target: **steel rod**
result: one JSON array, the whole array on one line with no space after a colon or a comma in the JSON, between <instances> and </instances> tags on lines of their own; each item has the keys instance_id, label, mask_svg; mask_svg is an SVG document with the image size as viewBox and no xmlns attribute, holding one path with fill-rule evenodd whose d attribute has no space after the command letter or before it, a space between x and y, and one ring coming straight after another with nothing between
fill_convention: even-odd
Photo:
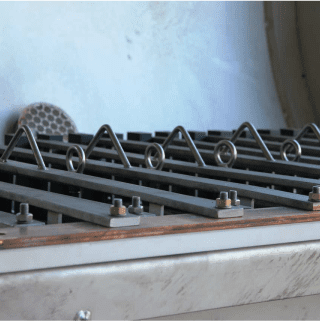
<instances>
[{"instance_id":1,"label":"steel rod","mask_svg":"<svg viewBox=\"0 0 320 321\"><path fill-rule=\"evenodd\" d=\"M198 166L202 166L202 167L206 166L206 165L201 156L199 152L189 134L182 126L177 126L165 140L162 146L165 152L166 152L169 146L180 131L182 135L187 143L187 144L198 164Z\"/></svg>"},{"instance_id":2,"label":"steel rod","mask_svg":"<svg viewBox=\"0 0 320 321\"><path fill-rule=\"evenodd\" d=\"M245 128L248 128L251 133L262 151L267 160L272 161L274 161L274 159L270 152L265 144L254 126L249 122L244 122L236 131L231 138L230 141L235 144L235 143Z\"/></svg>"},{"instance_id":3,"label":"steel rod","mask_svg":"<svg viewBox=\"0 0 320 321\"><path fill-rule=\"evenodd\" d=\"M121 219L123 218L118 218L110 216L110 205L89 200L86 200L64 195L17 185L9 184L11 183L0 182L0 197L20 202L26 202L36 207L67 215L93 223L100 225L109 227L112 225L112 221ZM138 225L140 221L140 217L127 214L127 217L124 217L123 220L128 223L123 226ZM39 172L41 171L35 171L38 173L46 173L47 171ZM32 167L27 170L32 172ZM48 173L54 170L48 169Z\"/></svg>"},{"instance_id":4,"label":"steel rod","mask_svg":"<svg viewBox=\"0 0 320 321\"><path fill-rule=\"evenodd\" d=\"M45 172L36 171L32 169L32 165L13 161L0 168L0 172L4 171L32 177L84 188L107 193L111 193L128 197L136 196L140 196L141 200L161 205L167 206L184 211L207 216L212 216L217 203L213 200L190 196L161 190L107 179L83 174L84 175L77 175L77 173L53 169L49 169ZM0 197L6 195L4 191L1 190L3 186L11 185L13 184L2 185L0 181ZM64 195L40 191L42 196L46 193L63 196ZM59 212L59 208L47 208L53 211ZM26 197L23 201L27 201L29 195L26 191ZM85 200L81 199L78 199L83 205ZM60 212L64 215L69 213ZM14 192L14 187L10 189ZM111 206L107 205L107 210ZM155 171L150 170L153 174ZM37 206L33 203L32 205ZM12 198L14 200L18 199Z\"/></svg>"},{"instance_id":5,"label":"steel rod","mask_svg":"<svg viewBox=\"0 0 320 321\"><path fill-rule=\"evenodd\" d=\"M187 172L191 175L199 174L202 176L209 178L223 178L234 179L259 183L272 184L279 186L288 186L310 190L311 190L313 185L318 185L319 180L315 179L308 179L300 177L295 177L255 171L251 171L240 169L227 169L209 165L204 168L200 168L192 163L174 160L168 160L167 164L165 168L172 172L172 170ZM96 163L92 161L91 162L86 169L91 170L96 169L97 172L109 173L109 171L115 171L110 173L119 175L119 171L116 171L117 167L123 168L119 164L107 163L107 164L99 161ZM51 162L56 165L60 165L64 166L64 157L61 155L43 152L43 156L46 161ZM14 156L23 156L24 160L32 160L32 155L30 151L18 148L14 153ZM128 153L128 157L132 163L138 166L143 163L143 159L141 155ZM116 154L112 151L100 152L100 155L105 157L114 158ZM313 176L318 174L320 177L320 168L313 166L307 168L313 172ZM133 177L137 174L135 168L132 168L132 171L126 171L128 177ZM168 173L168 182L172 182ZM96 153L99 153L100 148L97 148ZM0 144L0 153L3 150ZM152 180L149 176L147 180Z\"/></svg>"},{"instance_id":6,"label":"steel rod","mask_svg":"<svg viewBox=\"0 0 320 321\"><path fill-rule=\"evenodd\" d=\"M106 124L100 127L100 128L89 144L85 150L85 154L87 159L88 159L92 152L94 148L97 144L101 137L102 137L103 133L107 131L114 146L119 155L120 158L125 168L130 168L130 163L127 158L123 149L117 137L114 133L112 129L109 125Z\"/></svg>"},{"instance_id":7,"label":"steel rod","mask_svg":"<svg viewBox=\"0 0 320 321\"><path fill-rule=\"evenodd\" d=\"M38 168L42 170L46 170L46 167L41 156L41 154L38 147L35 139L32 132L28 126L24 125L23 124L16 132L0 159L0 164L1 162L3 163L7 161L7 160L10 156L14 148L18 142L23 133L25 132L37 163L38 164Z\"/></svg>"},{"instance_id":8,"label":"steel rod","mask_svg":"<svg viewBox=\"0 0 320 321\"><path fill-rule=\"evenodd\" d=\"M262 168L267 171L291 175L297 175L303 177L308 177L312 178L316 177L320 177L320 167L313 164L297 163L280 161L272 162L267 161L263 158L244 155L238 156L237 167L245 169L249 167L248 169L261 171ZM72 145L69 143L61 143L50 141L38 140L39 147L48 148L52 148L59 151L65 152ZM115 151L103 148L96 148L92 154L96 157L103 158L120 159ZM135 164L144 164L144 156L136 153L126 153L129 160ZM194 168L194 164L185 161L180 163L183 164L185 169L194 173L199 173L200 171L196 171ZM174 165L176 161L167 160L164 165L164 169L175 169ZM204 150L203 155L209 162L213 158L212 154ZM175 156L181 156L181 153L172 147ZM5 146L0 145L1 151L5 149ZM136 141L134 146L139 146ZM186 155L188 155L188 151L186 151ZM211 166L216 168L215 166Z\"/></svg>"},{"instance_id":9,"label":"steel rod","mask_svg":"<svg viewBox=\"0 0 320 321\"><path fill-rule=\"evenodd\" d=\"M320 209L320 203L313 203L308 201L308 196L296 194L249 185L237 183L221 181L217 180L180 174L154 171L141 168L131 168L130 170L122 169L116 164L107 163L91 160L87 165L89 170L94 170L99 173L106 172L117 174L135 179L142 179L181 186L187 186L191 188L215 192L236 189L239 196L257 199L270 202L278 203L282 205L295 207L310 210L316 210ZM89 183L88 175L81 175L81 177L76 179L69 175L75 173L54 170L58 172L54 178L51 174L51 171L47 173L38 172L30 169L30 165L16 162L15 165L7 164L7 166L0 169L4 171L7 169L10 173L27 175L40 178L67 184L90 189L95 184ZM106 191L106 187L98 186L96 190L100 191L111 192L119 195L119 191L114 187L123 184L125 190L121 191L127 196L134 196L142 189L145 194L139 195L141 199L150 202L173 207L172 204L180 201L181 194L176 194L178 196L174 203L164 203L164 198L158 203L153 199L145 198L147 194L152 193L161 194L165 193L167 197L171 198L174 193L115 181L95 177L91 177L93 183L99 180L105 180L104 183L110 183L110 187ZM295 184L302 186L301 179L293 177L291 179L282 177L282 181L286 182L287 187L291 182L291 186ZM60 154L55 156L50 154L49 158L52 163L60 157L60 162L64 161ZM312 188L316 181L311 181L303 183L304 188ZM265 173L264 177L267 183L272 183L272 179L276 181L277 177L268 177ZM21 171L25 166L29 167L29 171ZM178 208L187 209L180 204ZM190 199L199 199L188 196ZM250 177L254 177L253 172ZM64 178L69 176L69 180Z\"/></svg>"},{"instance_id":10,"label":"steel rod","mask_svg":"<svg viewBox=\"0 0 320 321\"><path fill-rule=\"evenodd\" d=\"M315 169L318 167L309 167L312 165L319 164L320 162L317 158L305 156L301 158L301 163L295 163L297 166L298 172L291 172L291 169L296 170L296 168L292 162L280 161L280 153L277 153L279 160L276 162L266 162L264 158L259 157L255 157L257 152L247 148L249 156L245 155L239 155L237 161L236 168L246 168L255 169L253 168L261 169L261 166L267 170L278 172L284 170L288 173L300 175L301 174L310 172L309 168ZM191 152L187 148L172 146L168 148L167 155L180 159L191 158L192 156ZM138 153L143 152L147 143L131 141L123 141L122 146L129 152ZM57 149L63 151L67 150L71 144L65 143L50 142L42 140L37 140L39 147L48 147ZM200 149L203 159L207 162L215 163L213 156L213 152ZM109 152L109 150L104 148L96 149L92 155L103 158L108 154L103 154L99 151ZM108 139L103 139L105 144L109 145ZM120 159L114 154L113 154L115 159ZM165 162L164 168L167 167ZM128 158L131 160L127 154ZM250 152L252 152L252 156Z\"/></svg>"}]
</instances>

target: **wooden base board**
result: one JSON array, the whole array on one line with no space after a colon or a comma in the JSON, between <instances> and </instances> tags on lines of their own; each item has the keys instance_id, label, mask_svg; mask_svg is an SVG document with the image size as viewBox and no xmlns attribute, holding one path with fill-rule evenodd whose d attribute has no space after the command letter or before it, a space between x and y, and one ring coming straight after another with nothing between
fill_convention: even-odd
<instances>
[{"instance_id":1,"label":"wooden base board","mask_svg":"<svg viewBox=\"0 0 320 321\"><path fill-rule=\"evenodd\" d=\"M188 214L170 215L158 217L141 217L141 224L137 226L118 228L108 228L85 222L74 223L54 224L42 226L28 226L5 228L0 228L0 249L28 247L51 245L108 240L161 235L183 233L189 233L205 231L253 227L273 225L301 223L306 222L320 221L320 213L281 207L274 208L252 209L246 209L243 217L239 218L219 219L214 219Z\"/></svg>"}]
</instances>

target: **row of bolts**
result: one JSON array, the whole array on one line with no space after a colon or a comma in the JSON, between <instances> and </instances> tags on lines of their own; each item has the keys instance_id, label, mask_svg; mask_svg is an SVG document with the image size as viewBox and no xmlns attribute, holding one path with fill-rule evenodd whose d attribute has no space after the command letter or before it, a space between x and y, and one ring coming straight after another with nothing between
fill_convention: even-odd
<instances>
[{"instance_id":1,"label":"row of bolts","mask_svg":"<svg viewBox=\"0 0 320 321\"><path fill-rule=\"evenodd\" d=\"M240 206L240 201L237 197L237 190L230 190L230 195L228 192L222 191L220 193L220 197L216 199L216 208L221 209L229 209L233 206ZM29 203L20 203L20 212L16 214L17 222L19 224L26 224L32 222L33 218L33 214L29 213ZM116 198L110 208L110 215L115 216L125 216L127 213L127 208L122 203L122 199ZM141 203L139 196L132 196L132 204L128 208L129 213L138 215L143 213L144 209ZM309 193L309 201L316 202L320 202L320 186L313 186L312 192Z\"/></svg>"},{"instance_id":2,"label":"row of bolts","mask_svg":"<svg viewBox=\"0 0 320 321\"><path fill-rule=\"evenodd\" d=\"M216 199L217 206L216 207L220 209L226 209L231 208L231 206L240 206L240 201L237 197L237 191L231 189L230 194L230 199L228 196L228 192L220 192L220 197ZM32 222L33 218L33 214L29 213L29 203L20 203L20 212L16 214L18 224L26 224ZM126 216L127 212L127 208L123 204L121 198L115 198L110 208L110 216ZM132 204L128 208L129 213L138 215L143 213L144 209L141 203L139 196L132 196Z\"/></svg>"}]
</instances>

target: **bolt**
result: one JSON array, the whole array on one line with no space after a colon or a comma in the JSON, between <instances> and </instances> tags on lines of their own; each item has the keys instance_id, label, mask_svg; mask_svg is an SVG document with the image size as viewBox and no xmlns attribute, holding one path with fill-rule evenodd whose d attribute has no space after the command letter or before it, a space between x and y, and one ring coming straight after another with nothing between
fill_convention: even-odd
<instances>
[{"instance_id":1,"label":"bolt","mask_svg":"<svg viewBox=\"0 0 320 321\"><path fill-rule=\"evenodd\" d=\"M29 204L27 203L21 203L20 206L20 212L16 214L17 222L19 224L23 224L30 223L33 219L33 214L29 213Z\"/></svg>"},{"instance_id":2,"label":"bolt","mask_svg":"<svg viewBox=\"0 0 320 321\"><path fill-rule=\"evenodd\" d=\"M116 207L122 207L122 199L114 199L113 205Z\"/></svg>"},{"instance_id":3,"label":"bolt","mask_svg":"<svg viewBox=\"0 0 320 321\"><path fill-rule=\"evenodd\" d=\"M216 201L216 207L222 209L226 209L231 208L231 199L228 198L228 192L220 192L220 198L217 198Z\"/></svg>"},{"instance_id":4,"label":"bolt","mask_svg":"<svg viewBox=\"0 0 320 321\"><path fill-rule=\"evenodd\" d=\"M314 202L320 202L320 186L313 186L312 190L313 191L309 193L309 201Z\"/></svg>"},{"instance_id":5,"label":"bolt","mask_svg":"<svg viewBox=\"0 0 320 321\"><path fill-rule=\"evenodd\" d=\"M228 192L220 192L220 199L223 200L227 200L228 198Z\"/></svg>"},{"instance_id":6,"label":"bolt","mask_svg":"<svg viewBox=\"0 0 320 321\"><path fill-rule=\"evenodd\" d=\"M143 211L143 207L140 203L140 197L138 196L133 196L132 199L132 206L131 204L128 208L129 213L136 214L141 214Z\"/></svg>"},{"instance_id":7,"label":"bolt","mask_svg":"<svg viewBox=\"0 0 320 321\"><path fill-rule=\"evenodd\" d=\"M230 190L230 194L231 204L233 206L238 206L240 205L240 201L241 200L237 199L237 191L235 190Z\"/></svg>"},{"instance_id":8,"label":"bolt","mask_svg":"<svg viewBox=\"0 0 320 321\"><path fill-rule=\"evenodd\" d=\"M122 199L114 199L113 205L111 205L110 210L110 214L113 216L125 216L126 214L126 207L122 205Z\"/></svg>"},{"instance_id":9,"label":"bolt","mask_svg":"<svg viewBox=\"0 0 320 321\"><path fill-rule=\"evenodd\" d=\"M91 312L87 310L82 310L78 311L74 319L75 321L86 320L91 320Z\"/></svg>"},{"instance_id":10,"label":"bolt","mask_svg":"<svg viewBox=\"0 0 320 321\"><path fill-rule=\"evenodd\" d=\"M312 191L314 193L320 194L320 186L313 186Z\"/></svg>"},{"instance_id":11,"label":"bolt","mask_svg":"<svg viewBox=\"0 0 320 321\"><path fill-rule=\"evenodd\" d=\"M136 196L133 196L132 199L132 206L135 207L136 207L140 206L140 197Z\"/></svg>"},{"instance_id":12,"label":"bolt","mask_svg":"<svg viewBox=\"0 0 320 321\"><path fill-rule=\"evenodd\" d=\"M29 211L29 204L27 203L21 203L20 206L20 213L23 215L27 215Z\"/></svg>"}]
</instances>

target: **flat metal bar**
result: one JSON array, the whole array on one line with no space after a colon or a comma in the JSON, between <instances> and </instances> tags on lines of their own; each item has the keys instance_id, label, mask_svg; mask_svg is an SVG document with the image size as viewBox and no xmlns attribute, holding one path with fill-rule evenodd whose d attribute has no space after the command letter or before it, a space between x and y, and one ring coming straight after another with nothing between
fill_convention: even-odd
<instances>
[{"instance_id":1,"label":"flat metal bar","mask_svg":"<svg viewBox=\"0 0 320 321\"><path fill-rule=\"evenodd\" d=\"M25 202L31 205L51 211L60 213L100 225L109 227L126 226L139 225L140 221L140 217L134 215L128 214L124 217L114 217L110 216L110 207L111 205L64 195L40 190L22 186L10 184L11 183L0 182L0 197L20 202ZM38 173L45 173L46 171L39 170ZM5 166L8 164L2 164Z\"/></svg>"},{"instance_id":2,"label":"flat metal bar","mask_svg":"<svg viewBox=\"0 0 320 321\"><path fill-rule=\"evenodd\" d=\"M7 227L15 227L24 229L25 227L34 226L44 226L45 224L46 223L33 219L32 221L27 224L20 224L17 222L16 215L14 214L9 213L1 211L0 212L0 227L2 224L6 226Z\"/></svg>"},{"instance_id":3,"label":"flat metal bar","mask_svg":"<svg viewBox=\"0 0 320 321\"><path fill-rule=\"evenodd\" d=\"M176 171L187 171L191 174L199 174L208 178L227 178L254 182L259 183L271 184L279 186L284 186L304 189L310 191L314 185L319 185L319 179L298 177L244 170L240 169L218 167L214 166L208 166L204 168L199 168L199 166L187 162L172 160L167 160L165 168L169 168ZM96 162L90 160L90 164L88 165L87 169L97 172L120 175L121 177L125 177L139 179L140 177L149 181L154 181L153 175L145 174L145 169L137 173L136 167L129 171L123 171L119 165L120 164ZM63 155L54 154L43 152L43 159L47 162L65 166L65 160ZM24 158L31 160L32 156L31 152L25 149L17 148L13 155L15 156L19 156L23 155ZM320 170L319 166L310 165L306 168L309 170L310 177L320 176ZM128 156L131 162L137 165L142 164L144 160L142 155L133 156L129 152ZM299 168L301 168L301 164L297 163L286 163L281 165L283 166L282 171L286 170L288 166L293 168L294 173L299 173ZM104 148L101 156L106 157L106 155L111 158L117 154L113 151L106 151ZM175 184L176 182L172 179L170 174L167 174L167 183ZM269 164L265 159L263 165L266 166ZM261 165L262 160L259 159L257 163ZM96 152L99 153L100 148L97 148ZM0 153L3 150L0 144ZM304 165L301 169L305 170Z\"/></svg>"},{"instance_id":4,"label":"flat metal bar","mask_svg":"<svg viewBox=\"0 0 320 321\"><path fill-rule=\"evenodd\" d=\"M76 173L60 171L60 170L49 169L44 173L33 169L31 165L12 161L0 167L0 171L8 170L9 172L17 175L20 174L76 186L116 194L130 196L140 196L142 200L183 210L207 216L216 217L214 209L216 205L215 201L201 198L188 196L142 186L125 183L87 175L80 175ZM223 191L237 190L239 196L257 199L297 208L308 210L320 210L320 202L308 202L308 196L296 194L254 186L186 175L149 170L138 167L133 169L118 168L118 173L121 172L125 175L136 179L143 178L154 180L158 182L166 183L214 192ZM97 161L87 161L92 167L97 166L96 170L101 171L104 167L106 171L109 165L112 168L111 172L115 172L117 168L116 164L107 164Z\"/></svg>"},{"instance_id":5,"label":"flat metal bar","mask_svg":"<svg viewBox=\"0 0 320 321\"><path fill-rule=\"evenodd\" d=\"M320 167L313 164L309 164L293 162L287 162L279 160L276 162L271 162L264 159L266 158L243 155L238 155L236 166L238 168L250 169L252 170L256 169L261 172L261 170L291 175L295 175L312 178L316 177L320 177ZM39 140L38 145L42 147L48 147L63 151L66 151L72 145L69 143L57 143ZM92 153L93 156L104 158L108 156L114 159L119 159L116 153L104 148L97 148ZM133 163L144 164L144 159L142 155L139 155L127 153L128 160ZM210 162L214 162L213 153L206 151L200 150L204 160ZM182 149L177 149L175 146L170 148L175 149L175 155L167 155L170 156L175 156L188 155L188 151L186 148L184 154ZM163 168L173 169L172 165L174 161L167 159L166 160ZM320 165L320 159L318 163L317 158L312 158L316 163ZM191 156L190 151L188 156ZM302 156L301 159L305 159ZM0 147L2 151L1 144Z\"/></svg>"},{"instance_id":6,"label":"flat metal bar","mask_svg":"<svg viewBox=\"0 0 320 321\"><path fill-rule=\"evenodd\" d=\"M130 197L139 195L141 199L151 203L167 206L184 211L211 217L216 217L216 202L212 200L180 194L142 186L97 177L54 169L49 169L45 172L37 171L32 165L11 161L0 167L0 171L8 171L8 172L52 181L102 192ZM52 208L48 210L64 214L68 214ZM72 204L78 201L85 202L85 200L76 198L70 198L75 200ZM305 205L302 209L310 209L310 206ZM110 205L105 204L108 212ZM188 183L188 179L184 179L184 184ZM50 193L55 195L64 196L59 194ZM136 170L143 170L140 167ZM0 197L3 193L1 190ZM155 171L149 170L153 173ZM202 184L196 183L200 186ZM212 184L211 189L214 188ZM96 202L94 203L101 204Z\"/></svg>"}]
</instances>

